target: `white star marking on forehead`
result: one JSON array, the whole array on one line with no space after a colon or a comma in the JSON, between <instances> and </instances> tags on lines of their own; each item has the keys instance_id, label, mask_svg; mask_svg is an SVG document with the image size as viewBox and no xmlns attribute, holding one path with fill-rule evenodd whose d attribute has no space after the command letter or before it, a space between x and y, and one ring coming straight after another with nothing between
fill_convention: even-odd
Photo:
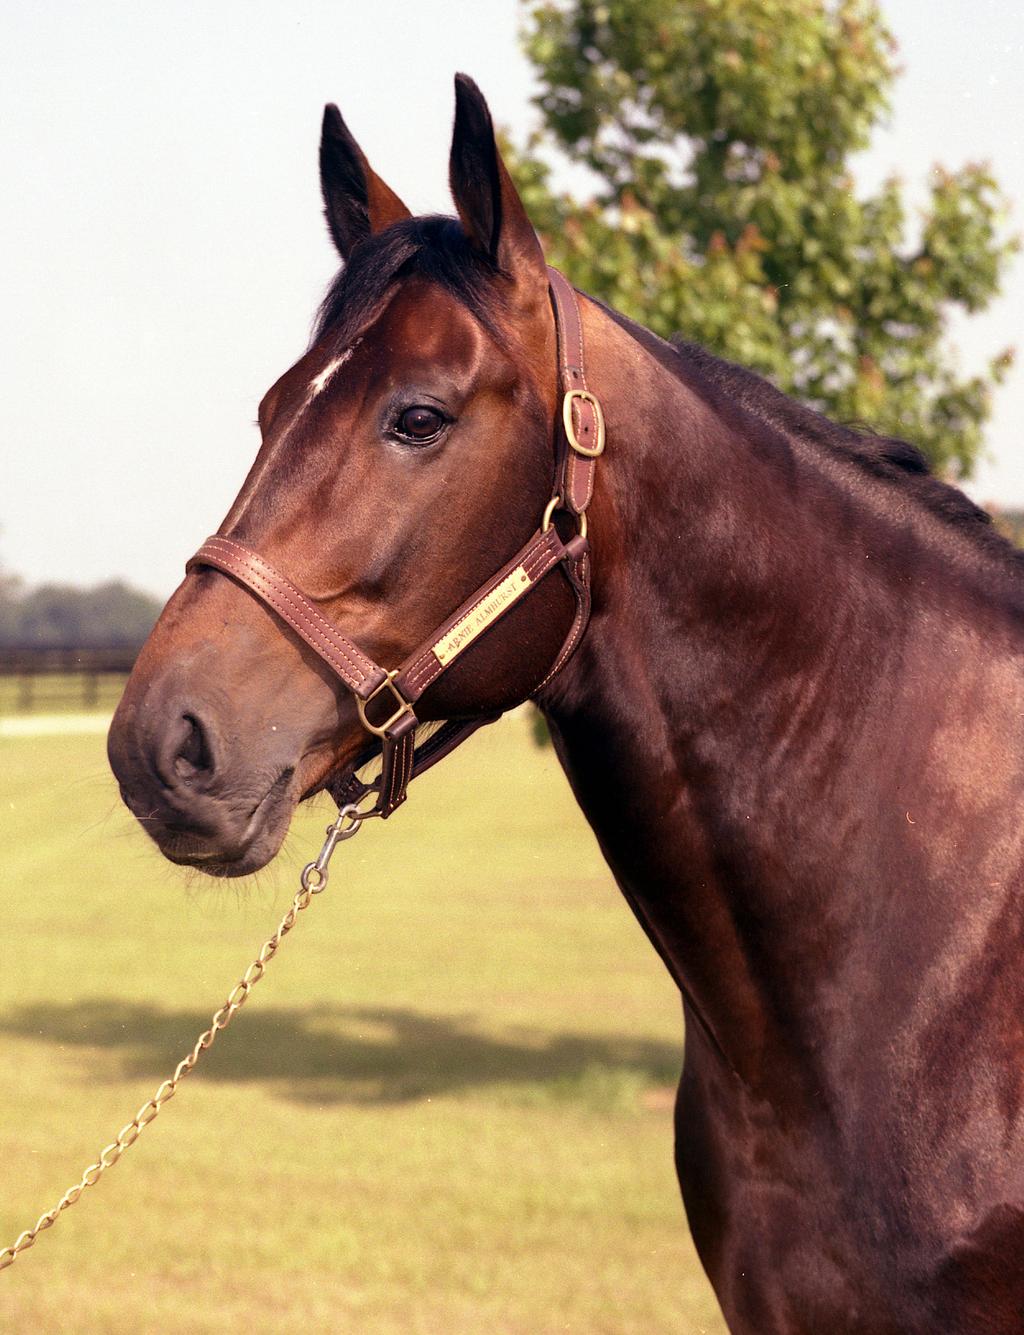
<instances>
[{"instance_id":1,"label":"white star marking on forehead","mask_svg":"<svg viewBox=\"0 0 1024 1335\"><path fill-rule=\"evenodd\" d=\"M324 391L337 372L351 357L360 340L356 340L352 345L347 348L338 356L333 359L311 380L305 406Z\"/></svg>"}]
</instances>

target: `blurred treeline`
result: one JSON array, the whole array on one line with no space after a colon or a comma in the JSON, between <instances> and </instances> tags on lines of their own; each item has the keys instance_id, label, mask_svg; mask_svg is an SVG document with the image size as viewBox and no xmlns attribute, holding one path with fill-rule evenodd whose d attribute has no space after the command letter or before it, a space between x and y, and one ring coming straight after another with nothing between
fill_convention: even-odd
<instances>
[{"instance_id":1,"label":"blurred treeline","mask_svg":"<svg viewBox=\"0 0 1024 1335\"><path fill-rule=\"evenodd\" d=\"M1016 509L1004 509L990 504L987 508L992 512L994 526L1017 546L1024 547L1024 510Z\"/></svg>"},{"instance_id":2,"label":"blurred treeline","mask_svg":"<svg viewBox=\"0 0 1024 1335\"><path fill-rule=\"evenodd\" d=\"M118 579L89 588L79 588L63 584L44 584L30 589L17 578L0 574L0 648L138 648L146 638L161 608L161 602Z\"/></svg>"}]
</instances>

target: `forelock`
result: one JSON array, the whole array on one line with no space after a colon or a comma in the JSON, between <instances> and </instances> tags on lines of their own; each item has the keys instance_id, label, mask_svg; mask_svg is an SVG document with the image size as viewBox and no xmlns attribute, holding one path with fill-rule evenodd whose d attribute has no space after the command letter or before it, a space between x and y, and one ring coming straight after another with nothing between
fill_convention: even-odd
<instances>
[{"instance_id":1,"label":"forelock","mask_svg":"<svg viewBox=\"0 0 1024 1335\"><path fill-rule=\"evenodd\" d=\"M472 249L457 219L441 216L427 216L399 221L355 248L349 260L332 283L319 308L312 336L312 344L326 337L339 346L349 343L371 323L397 286L406 277L417 273L436 283L469 310L499 343L505 342L502 332L505 313L502 289L503 277Z\"/></svg>"}]
</instances>

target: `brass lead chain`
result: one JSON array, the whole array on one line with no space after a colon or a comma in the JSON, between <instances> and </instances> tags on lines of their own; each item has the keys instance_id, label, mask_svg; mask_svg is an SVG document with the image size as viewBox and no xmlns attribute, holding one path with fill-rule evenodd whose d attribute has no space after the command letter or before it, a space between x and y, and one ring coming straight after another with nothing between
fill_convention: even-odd
<instances>
[{"instance_id":1,"label":"brass lead chain","mask_svg":"<svg viewBox=\"0 0 1024 1335\"><path fill-rule=\"evenodd\" d=\"M41 1215L33 1227L21 1233L14 1243L0 1252L0 1271L10 1267L20 1254L33 1246L39 1233L53 1226L63 1211L77 1202L85 1189L96 1184L104 1172L115 1164L126 1150L130 1148L176 1092L179 1085L246 1001L285 937L295 925L298 916L326 886L328 877L327 865L337 843L358 833L363 816L352 804L340 810L337 820L327 829L327 837L318 859L303 869L300 888L273 935L261 947L257 956L228 995L223 1005L213 1014L210 1026L199 1036L190 1052L179 1062L172 1076L165 1080L112 1142L102 1149L96 1161L85 1169L79 1182L69 1188L53 1208Z\"/></svg>"}]
</instances>

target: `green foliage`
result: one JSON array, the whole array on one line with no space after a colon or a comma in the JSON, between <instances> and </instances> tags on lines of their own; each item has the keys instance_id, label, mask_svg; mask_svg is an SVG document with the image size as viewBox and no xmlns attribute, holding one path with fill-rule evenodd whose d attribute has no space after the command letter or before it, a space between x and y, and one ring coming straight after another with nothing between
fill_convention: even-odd
<instances>
[{"instance_id":1,"label":"green foliage","mask_svg":"<svg viewBox=\"0 0 1024 1335\"><path fill-rule=\"evenodd\" d=\"M927 210L917 228L909 225L902 183L892 178L871 198L857 196L849 167L850 156L867 144L896 77L895 44L873 0L547 0L534 8L525 46L542 83L538 101L546 128L521 152L509 146L512 169L549 254L581 287L666 336L678 332L769 376L782 388L834 417L912 439L948 474L968 475L980 448L993 390L1011 361L1005 351L979 376L963 376L945 336L952 308L980 311L992 300L1017 241L1003 234L1004 202L990 170L982 164L932 172ZM592 198L582 203L551 186L551 149L588 168L597 181Z\"/></svg>"}]
</instances>

